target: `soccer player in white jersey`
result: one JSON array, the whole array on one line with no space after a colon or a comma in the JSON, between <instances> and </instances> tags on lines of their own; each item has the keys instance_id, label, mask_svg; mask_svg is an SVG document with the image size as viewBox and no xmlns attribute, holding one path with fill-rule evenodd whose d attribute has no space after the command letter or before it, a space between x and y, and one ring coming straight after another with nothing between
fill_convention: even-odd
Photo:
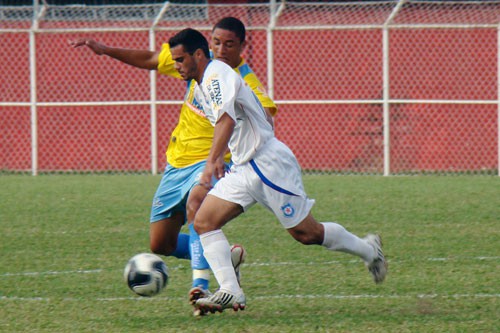
<instances>
[{"instance_id":1,"label":"soccer player in white jersey","mask_svg":"<svg viewBox=\"0 0 500 333\"><path fill-rule=\"evenodd\" d=\"M199 102L194 95L195 81L188 80L187 89L177 125L172 133L166 153L167 166L153 200L150 221L150 243L151 251L157 254L191 260L193 271L192 287L188 297L193 306L196 300L209 294L208 290L210 274L209 266L204 257L200 241L190 222L189 233L179 233L185 221L192 222L196 211L200 205L208 191L205 187L197 185L211 147L214 128L203 114ZM241 55L246 45L244 24L235 17L225 17L218 21L214 26L211 34L213 57L227 63L251 88L269 113L273 115L277 112L276 106L266 93L260 81ZM98 55L105 55L136 67L151 70L158 70L159 73L181 79L181 75L175 70L168 42L163 45L160 51L138 50L110 47L91 39L81 39L70 43L74 47L86 46ZM245 249L241 246L235 244L232 248L232 257L235 270L239 275L239 266L245 259ZM205 313L196 308L193 315L201 315ZM230 155L226 154L225 161L229 162Z\"/></svg>"},{"instance_id":2,"label":"soccer player in white jersey","mask_svg":"<svg viewBox=\"0 0 500 333\"><path fill-rule=\"evenodd\" d=\"M248 209L256 203L260 203L274 213L281 223L296 240L306 245L314 244L321 245L332 251L340 251L356 255L363 260L376 283L383 282L387 272L387 263L383 254L380 236L371 234L361 239L335 222L317 222L310 212L315 200L308 198L304 190L300 167L292 151L274 136L272 121L252 91L238 75L225 63L215 60L210 60L208 43L201 33L193 29L184 29L169 40L175 67L185 80L196 80L195 96L200 102L207 117L215 128L213 142L200 183L208 188L212 187L212 176L220 179L210 191L195 216L194 226L200 237L205 256L219 284L219 289L211 296L197 300L196 306L205 311L222 311L227 308L244 309L246 305L246 298L237 280L231 261L230 246L221 228L229 221ZM223 157L228 146L231 152L233 164L226 174Z\"/></svg>"}]
</instances>

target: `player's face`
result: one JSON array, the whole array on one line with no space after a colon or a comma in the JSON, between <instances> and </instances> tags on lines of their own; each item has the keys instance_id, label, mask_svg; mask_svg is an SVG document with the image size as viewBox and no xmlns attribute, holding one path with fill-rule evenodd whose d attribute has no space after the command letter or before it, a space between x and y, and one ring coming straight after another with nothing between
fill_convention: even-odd
<instances>
[{"instance_id":1,"label":"player's face","mask_svg":"<svg viewBox=\"0 0 500 333\"><path fill-rule=\"evenodd\" d=\"M229 65L233 68L237 67L241 61L241 54L243 50L246 43L245 42L241 43L240 39L236 35L234 32L227 30L216 28L213 32L211 38L211 48L215 59L222 61Z\"/></svg>"},{"instance_id":2,"label":"player's face","mask_svg":"<svg viewBox=\"0 0 500 333\"><path fill-rule=\"evenodd\" d=\"M183 79L188 81L193 79L197 79L198 75L198 68L196 60L194 55L191 55L187 52L185 50L183 45L178 45L170 49L172 58L175 62L174 67L179 73Z\"/></svg>"}]
</instances>

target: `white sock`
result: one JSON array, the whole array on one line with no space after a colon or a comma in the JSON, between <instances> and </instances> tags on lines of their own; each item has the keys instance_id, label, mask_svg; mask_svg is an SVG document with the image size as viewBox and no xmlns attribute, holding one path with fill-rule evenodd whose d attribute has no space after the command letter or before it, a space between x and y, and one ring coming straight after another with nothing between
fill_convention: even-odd
<instances>
[{"instance_id":1,"label":"white sock","mask_svg":"<svg viewBox=\"0 0 500 333\"><path fill-rule=\"evenodd\" d=\"M200 235L200 240L204 250L204 255L212 270L217 281L218 281L220 290L227 291L234 294L240 293L241 289L238 283L231 259L230 245L221 229L209 232Z\"/></svg>"},{"instance_id":2,"label":"white sock","mask_svg":"<svg viewBox=\"0 0 500 333\"><path fill-rule=\"evenodd\" d=\"M340 251L359 256L366 262L370 262L375 258L376 254L373 247L363 239L349 232L342 226L333 222L323 222L324 230L324 235L323 246L333 251Z\"/></svg>"}]
</instances>

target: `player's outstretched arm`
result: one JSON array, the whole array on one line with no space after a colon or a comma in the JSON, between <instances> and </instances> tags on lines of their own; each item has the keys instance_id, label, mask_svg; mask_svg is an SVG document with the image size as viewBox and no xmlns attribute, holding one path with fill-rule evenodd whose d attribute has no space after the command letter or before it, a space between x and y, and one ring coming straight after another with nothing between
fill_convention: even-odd
<instances>
[{"instance_id":1,"label":"player's outstretched arm","mask_svg":"<svg viewBox=\"0 0 500 333\"><path fill-rule=\"evenodd\" d=\"M151 70L156 70L158 66L158 52L146 50L130 49L111 47L91 39L79 39L74 41L70 41L69 44L74 48L76 48L84 46L88 48L98 55L105 55L135 67Z\"/></svg>"}]
</instances>

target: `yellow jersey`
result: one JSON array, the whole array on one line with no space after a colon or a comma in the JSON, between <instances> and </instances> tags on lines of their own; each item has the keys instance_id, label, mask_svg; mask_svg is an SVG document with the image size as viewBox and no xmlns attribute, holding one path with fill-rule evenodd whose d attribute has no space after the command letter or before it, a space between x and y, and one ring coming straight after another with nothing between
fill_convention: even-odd
<instances>
[{"instance_id":1,"label":"yellow jersey","mask_svg":"<svg viewBox=\"0 0 500 333\"><path fill-rule=\"evenodd\" d=\"M194 88L196 85L196 80L187 81L187 89L181 109L178 122L171 135L167 149L166 156L168 164L176 168L181 168L186 167L207 159L212 145L214 128L204 114L201 106L194 97ZM234 70L240 75L253 91L263 106L263 107L268 108L273 116L276 114L277 110L276 106L272 100L267 94L263 86L247 63L243 58L240 64ZM174 62L171 55L169 44L162 44L162 49L159 55L158 73L178 78L182 78L174 67ZM226 163L230 158L229 153L226 157Z\"/></svg>"}]
</instances>

